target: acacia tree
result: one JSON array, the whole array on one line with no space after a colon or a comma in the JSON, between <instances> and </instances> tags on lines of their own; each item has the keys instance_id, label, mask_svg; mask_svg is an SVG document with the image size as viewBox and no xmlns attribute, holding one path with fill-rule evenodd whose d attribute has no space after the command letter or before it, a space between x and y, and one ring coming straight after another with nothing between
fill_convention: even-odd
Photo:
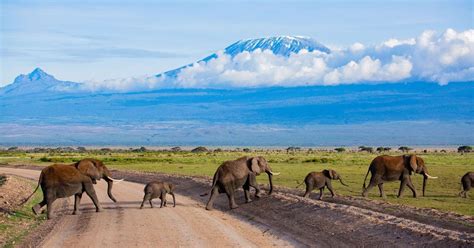
<instances>
[{"instance_id":1,"label":"acacia tree","mask_svg":"<svg viewBox=\"0 0 474 248\"><path fill-rule=\"evenodd\" d=\"M397 149L405 153L406 153L414 149L406 146L402 146Z\"/></svg>"}]
</instances>

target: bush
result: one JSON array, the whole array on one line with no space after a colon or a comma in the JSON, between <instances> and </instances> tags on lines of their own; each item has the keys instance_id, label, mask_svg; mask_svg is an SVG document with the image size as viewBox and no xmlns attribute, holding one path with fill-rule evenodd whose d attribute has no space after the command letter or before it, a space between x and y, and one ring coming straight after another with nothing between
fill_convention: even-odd
<instances>
[{"instance_id":1,"label":"bush","mask_svg":"<svg viewBox=\"0 0 474 248\"><path fill-rule=\"evenodd\" d=\"M333 149L338 152L344 152L347 150L345 148L341 147Z\"/></svg>"},{"instance_id":2,"label":"bush","mask_svg":"<svg viewBox=\"0 0 474 248\"><path fill-rule=\"evenodd\" d=\"M471 146L467 146L466 145L458 147L458 152L463 153L467 153L472 152L473 148Z\"/></svg>"},{"instance_id":3,"label":"bush","mask_svg":"<svg viewBox=\"0 0 474 248\"><path fill-rule=\"evenodd\" d=\"M371 153L373 153L373 149L372 147L360 146L359 147L359 151L363 152L364 151Z\"/></svg>"},{"instance_id":4,"label":"bush","mask_svg":"<svg viewBox=\"0 0 474 248\"><path fill-rule=\"evenodd\" d=\"M207 152L209 151L206 147L200 146L198 147L197 147L192 150L191 151L191 152L196 153Z\"/></svg>"},{"instance_id":5,"label":"bush","mask_svg":"<svg viewBox=\"0 0 474 248\"><path fill-rule=\"evenodd\" d=\"M410 151L414 149L406 146L402 146L397 149L405 153Z\"/></svg>"},{"instance_id":6,"label":"bush","mask_svg":"<svg viewBox=\"0 0 474 248\"><path fill-rule=\"evenodd\" d=\"M41 157L39 160L39 161L44 162L52 162L52 159L50 158L45 157Z\"/></svg>"},{"instance_id":7,"label":"bush","mask_svg":"<svg viewBox=\"0 0 474 248\"><path fill-rule=\"evenodd\" d=\"M247 148L245 148L244 147L243 152L251 152L251 149Z\"/></svg>"}]
</instances>

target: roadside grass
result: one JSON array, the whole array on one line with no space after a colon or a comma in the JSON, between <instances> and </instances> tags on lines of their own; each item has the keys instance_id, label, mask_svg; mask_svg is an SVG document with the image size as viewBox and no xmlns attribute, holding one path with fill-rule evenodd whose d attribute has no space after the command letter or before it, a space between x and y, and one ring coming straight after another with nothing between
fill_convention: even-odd
<instances>
[{"instance_id":1,"label":"roadside grass","mask_svg":"<svg viewBox=\"0 0 474 248\"><path fill-rule=\"evenodd\" d=\"M43 213L39 216L34 215L31 209L33 205L34 205L42 200L42 192L40 187L39 189L32 197L29 201L18 209L9 214L0 214L0 236L6 237L6 241L3 247L8 248L13 247L21 241L29 232L33 230L44 221L47 219ZM16 177L18 179L30 185L31 185L32 192L36 188L36 183L25 179Z\"/></svg>"},{"instance_id":2,"label":"roadside grass","mask_svg":"<svg viewBox=\"0 0 474 248\"><path fill-rule=\"evenodd\" d=\"M337 180L332 182L337 195L360 196L364 178L371 160L376 157L379 153L355 152L343 152L339 153L319 150L290 152L269 150L263 150L248 153L234 151L198 153L187 152L153 151L140 152L116 151L109 152L93 151L82 153L77 152L51 153L0 152L0 163L19 164L49 165L53 163L71 163L87 157L92 157L103 160L110 169L147 172L158 172L170 174L174 174L212 177L217 167L224 161L246 156L260 155L265 157L275 172L281 172L281 175L274 177L274 185L295 188L298 182L302 182L307 173L331 168L337 171L349 187L342 186ZM460 178L468 171L474 171L474 153L467 153L463 154L452 152L441 153L430 152L417 154L424 159L430 174L440 178L428 180L426 193L426 197L422 197L422 176L417 174L412 176L413 181L418 193L419 198L413 198L411 190L407 187L402 198L397 198L399 182L384 183L384 187L388 202L426 208L431 208L474 216L474 191L470 192L471 197L467 199L457 197L461 189ZM373 199L380 199L377 186L370 191L369 197ZM259 183L269 183L265 174L258 177ZM383 154L400 155L403 153L391 152ZM329 197L329 192L325 189L325 194ZM299 187L303 193L304 185ZM370 178L369 173L367 185Z\"/></svg>"}]
</instances>

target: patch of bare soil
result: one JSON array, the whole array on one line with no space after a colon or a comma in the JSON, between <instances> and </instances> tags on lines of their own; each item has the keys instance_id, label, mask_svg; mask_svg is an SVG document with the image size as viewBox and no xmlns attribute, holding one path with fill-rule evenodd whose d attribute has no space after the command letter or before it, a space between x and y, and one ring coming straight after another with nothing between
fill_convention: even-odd
<instances>
[{"instance_id":1,"label":"patch of bare soil","mask_svg":"<svg viewBox=\"0 0 474 248\"><path fill-rule=\"evenodd\" d=\"M222 193L215 202L216 210L228 214L257 226L266 233L290 241L294 246L325 247L355 247L372 246L395 247L418 246L443 247L472 247L474 243L474 222L472 217L426 209L421 209L356 197L345 197L327 198L323 201L299 197L302 191L278 187L271 196L265 196L248 204L244 203L243 192L238 193L237 202L241 207L233 210L228 209L227 197ZM211 183L210 178L169 175L154 173L144 173L117 171L112 171L114 177L123 178L131 182L146 183L155 180L159 180L173 183L177 185L176 192L197 201L203 208L209 197L200 197L201 194L209 191Z\"/></svg>"}]
</instances>

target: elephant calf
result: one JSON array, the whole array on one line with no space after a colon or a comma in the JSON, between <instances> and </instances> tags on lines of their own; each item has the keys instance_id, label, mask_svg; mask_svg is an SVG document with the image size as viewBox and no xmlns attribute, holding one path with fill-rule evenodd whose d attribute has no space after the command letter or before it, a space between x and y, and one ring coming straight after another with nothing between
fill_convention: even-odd
<instances>
[{"instance_id":1,"label":"elephant calf","mask_svg":"<svg viewBox=\"0 0 474 248\"><path fill-rule=\"evenodd\" d=\"M149 201L151 208L153 208L152 199L159 198L160 198L161 202L160 207L161 208L166 205L167 201L166 200L166 194L168 193L172 195L173 199L173 207L175 207L176 206L175 201L174 188L175 188L173 184L168 183L164 182L154 181L149 183L145 186L144 191L145 194L143 200L141 204L140 209L142 209L146 201Z\"/></svg>"},{"instance_id":2,"label":"elephant calf","mask_svg":"<svg viewBox=\"0 0 474 248\"><path fill-rule=\"evenodd\" d=\"M465 198L467 198L467 193L474 185L474 172L468 172L461 178L461 182L463 190L463 191L460 192L459 195Z\"/></svg>"},{"instance_id":3,"label":"elephant calf","mask_svg":"<svg viewBox=\"0 0 474 248\"><path fill-rule=\"evenodd\" d=\"M338 175L336 171L332 170L324 170L320 172L310 172L306 177L304 181L306 185L306 191L303 197L308 197L310 194L312 190L316 188L320 190L320 194L318 199L321 200L323 197L323 191L326 186L334 198L334 192L331 184L331 180L339 180L344 186L348 186L344 183L343 184L342 178ZM297 186L300 186L303 182L302 183Z\"/></svg>"}]
</instances>

